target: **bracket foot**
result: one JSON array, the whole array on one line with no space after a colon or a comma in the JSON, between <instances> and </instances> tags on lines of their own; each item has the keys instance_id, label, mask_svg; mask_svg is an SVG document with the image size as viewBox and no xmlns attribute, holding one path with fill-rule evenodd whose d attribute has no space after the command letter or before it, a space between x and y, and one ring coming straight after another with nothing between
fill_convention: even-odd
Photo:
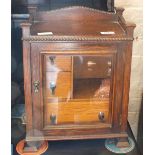
<instances>
[{"instance_id":1,"label":"bracket foot","mask_svg":"<svg viewBox=\"0 0 155 155\"><path fill-rule=\"evenodd\" d=\"M107 139L105 142L105 147L110 151L117 154L122 154L130 152L134 149L135 145L134 141L129 137L128 138L124 138L112 139Z\"/></svg>"},{"instance_id":2,"label":"bracket foot","mask_svg":"<svg viewBox=\"0 0 155 155\"><path fill-rule=\"evenodd\" d=\"M22 140L17 144L16 149L17 153L20 155L40 155L44 153L48 148L48 143L49 142L45 141L42 143L40 144L42 145L32 146L28 146L26 141L24 140ZM39 144L39 143L40 142L36 143Z\"/></svg>"}]
</instances>

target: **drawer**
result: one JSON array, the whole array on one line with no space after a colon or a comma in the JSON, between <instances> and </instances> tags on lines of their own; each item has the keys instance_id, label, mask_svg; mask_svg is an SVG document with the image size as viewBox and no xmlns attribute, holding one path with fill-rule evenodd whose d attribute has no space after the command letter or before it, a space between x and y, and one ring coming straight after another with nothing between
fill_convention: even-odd
<instances>
[{"instance_id":1,"label":"drawer","mask_svg":"<svg viewBox=\"0 0 155 155\"><path fill-rule=\"evenodd\" d=\"M44 120L46 125L51 125L58 124L56 125L69 124L82 124L103 123L107 123L108 119L109 111L109 101L100 102L96 102L84 101L76 101L72 100L64 102L58 102L58 101L53 99L53 102L46 102L45 111L45 120ZM99 116L100 112L104 113L104 119L102 122L99 118ZM53 122L51 119L53 116Z\"/></svg>"},{"instance_id":2,"label":"drawer","mask_svg":"<svg viewBox=\"0 0 155 155\"><path fill-rule=\"evenodd\" d=\"M46 71L58 71L56 70L65 71L71 71L71 70L72 66L71 68L72 63L71 60L71 56L57 56L49 55L51 56L47 55L49 56L45 56L45 59Z\"/></svg>"},{"instance_id":3,"label":"drawer","mask_svg":"<svg viewBox=\"0 0 155 155\"><path fill-rule=\"evenodd\" d=\"M71 94L71 72L46 72L45 91L46 95L44 96L49 97L53 97L66 98L70 98Z\"/></svg>"}]
</instances>

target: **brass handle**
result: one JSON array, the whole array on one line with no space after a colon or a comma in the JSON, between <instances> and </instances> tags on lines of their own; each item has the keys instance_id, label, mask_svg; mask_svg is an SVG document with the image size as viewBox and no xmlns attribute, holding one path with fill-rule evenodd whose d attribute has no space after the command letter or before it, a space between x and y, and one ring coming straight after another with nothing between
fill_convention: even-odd
<instances>
[{"instance_id":1,"label":"brass handle","mask_svg":"<svg viewBox=\"0 0 155 155\"><path fill-rule=\"evenodd\" d=\"M55 82L50 82L50 87L52 95L56 94L55 93L56 86Z\"/></svg>"},{"instance_id":2,"label":"brass handle","mask_svg":"<svg viewBox=\"0 0 155 155\"><path fill-rule=\"evenodd\" d=\"M105 116L103 112L99 112L98 116L99 120L103 122L105 117Z\"/></svg>"},{"instance_id":3,"label":"brass handle","mask_svg":"<svg viewBox=\"0 0 155 155\"><path fill-rule=\"evenodd\" d=\"M54 65L55 56L50 56L49 58L52 65Z\"/></svg>"},{"instance_id":4,"label":"brass handle","mask_svg":"<svg viewBox=\"0 0 155 155\"><path fill-rule=\"evenodd\" d=\"M34 92L37 93L39 92L39 88L40 82L38 81L34 81L33 85L34 87Z\"/></svg>"},{"instance_id":5,"label":"brass handle","mask_svg":"<svg viewBox=\"0 0 155 155\"><path fill-rule=\"evenodd\" d=\"M56 115L52 114L53 115L50 115L51 124L53 125L56 124Z\"/></svg>"}]
</instances>

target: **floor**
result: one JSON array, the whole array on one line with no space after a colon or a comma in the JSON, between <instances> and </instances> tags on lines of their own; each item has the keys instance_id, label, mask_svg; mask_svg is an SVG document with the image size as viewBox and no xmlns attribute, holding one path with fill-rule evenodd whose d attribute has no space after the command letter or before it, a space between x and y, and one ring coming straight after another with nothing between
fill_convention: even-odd
<instances>
[{"instance_id":1,"label":"floor","mask_svg":"<svg viewBox=\"0 0 155 155\"><path fill-rule=\"evenodd\" d=\"M49 146L48 150L42 155L113 155L115 154L107 150L104 146L104 139L100 140L85 140L67 141L63 141L49 142ZM136 145L135 149L129 153L125 154L128 155L141 155L138 150L137 145ZM134 139L130 129L129 130L129 135ZM13 155L19 155L15 152L14 153ZM15 151L15 147L14 150Z\"/></svg>"}]
</instances>

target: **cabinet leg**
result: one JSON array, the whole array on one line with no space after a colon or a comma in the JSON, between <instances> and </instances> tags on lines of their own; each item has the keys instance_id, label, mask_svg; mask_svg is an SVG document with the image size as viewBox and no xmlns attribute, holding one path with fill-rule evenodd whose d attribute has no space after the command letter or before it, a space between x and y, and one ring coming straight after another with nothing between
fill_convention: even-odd
<instances>
[{"instance_id":1,"label":"cabinet leg","mask_svg":"<svg viewBox=\"0 0 155 155\"><path fill-rule=\"evenodd\" d=\"M129 138L118 138L116 141L116 147L121 148L129 147L130 145L128 139Z\"/></svg>"},{"instance_id":2,"label":"cabinet leg","mask_svg":"<svg viewBox=\"0 0 155 155\"><path fill-rule=\"evenodd\" d=\"M45 152L48 148L48 143L47 141L39 142L40 141L36 142L27 142L24 140L22 140L17 144L16 149L19 155L40 155Z\"/></svg>"},{"instance_id":3,"label":"cabinet leg","mask_svg":"<svg viewBox=\"0 0 155 155\"><path fill-rule=\"evenodd\" d=\"M111 139L107 139L105 142L105 147L110 151L114 153L123 154L130 152L134 149L135 145L134 141L129 137L130 138L123 138Z\"/></svg>"}]
</instances>

